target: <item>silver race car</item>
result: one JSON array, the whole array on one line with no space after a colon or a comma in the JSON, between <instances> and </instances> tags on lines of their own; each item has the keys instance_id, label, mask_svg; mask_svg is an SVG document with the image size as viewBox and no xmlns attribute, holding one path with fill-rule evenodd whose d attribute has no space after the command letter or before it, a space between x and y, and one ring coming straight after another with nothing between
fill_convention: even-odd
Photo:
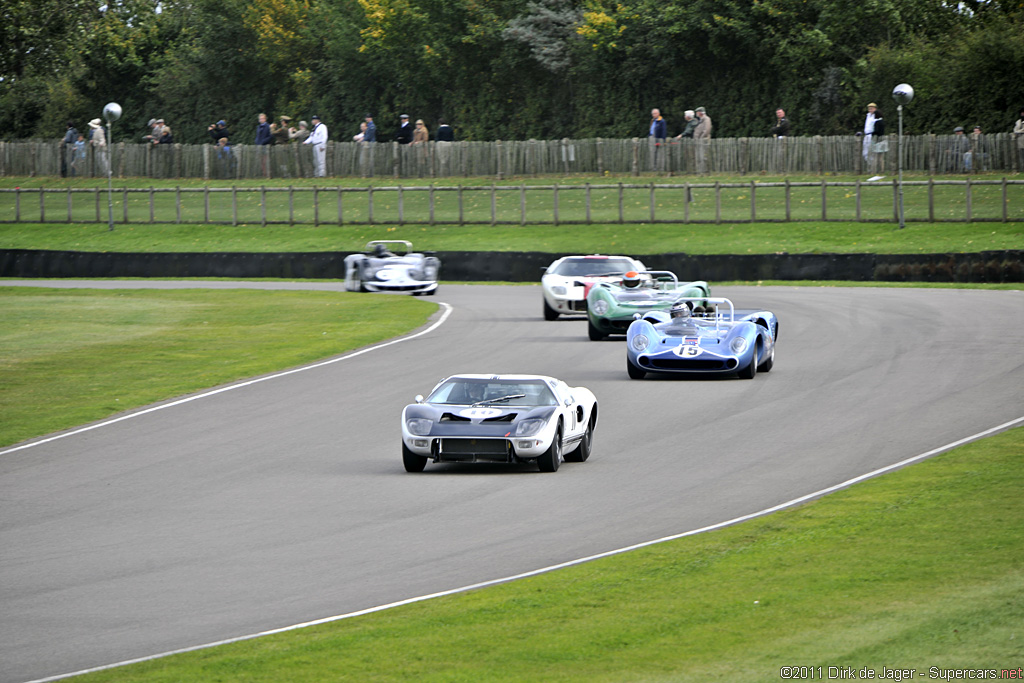
<instances>
[{"instance_id":1,"label":"silver race car","mask_svg":"<svg viewBox=\"0 0 1024 683\"><path fill-rule=\"evenodd\" d=\"M569 387L565 382L551 377L535 375L472 375L451 376L441 381L425 400L421 395L403 410L401 422L403 463L407 472L421 472L429 460L436 462L486 462L509 463L536 462L542 472L555 472L563 461L584 462L591 454L599 407L592 392L582 387Z\"/></svg>"},{"instance_id":2,"label":"silver race car","mask_svg":"<svg viewBox=\"0 0 1024 683\"><path fill-rule=\"evenodd\" d=\"M368 243L363 254L351 254L345 258L346 273L345 286L348 291L397 292L407 292L417 295L422 294L433 295L437 290L440 260L429 252L419 253L413 251L411 242L404 240L375 240ZM390 249L401 244L397 254Z\"/></svg>"}]
</instances>

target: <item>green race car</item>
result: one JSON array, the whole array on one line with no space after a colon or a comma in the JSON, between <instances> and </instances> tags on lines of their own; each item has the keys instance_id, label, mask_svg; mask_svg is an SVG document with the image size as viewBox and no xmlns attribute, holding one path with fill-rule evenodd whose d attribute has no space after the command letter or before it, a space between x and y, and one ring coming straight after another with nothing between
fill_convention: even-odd
<instances>
[{"instance_id":1,"label":"green race car","mask_svg":"<svg viewBox=\"0 0 1024 683\"><path fill-rule=\"evenodd\" d=\"M688 299L695 305L707 305L706 301L692 301L693 299L702 300L710 296L710 288L705 281L679 282L675 274L669 271L632 271L625 274L621 280L613 282L600 282L593 285L587 295L588 332L590 340L599 341L610 335L625 335L636 314L642 314L654 310L667 310L679 299Z\"/></svg>"}]
</instances>

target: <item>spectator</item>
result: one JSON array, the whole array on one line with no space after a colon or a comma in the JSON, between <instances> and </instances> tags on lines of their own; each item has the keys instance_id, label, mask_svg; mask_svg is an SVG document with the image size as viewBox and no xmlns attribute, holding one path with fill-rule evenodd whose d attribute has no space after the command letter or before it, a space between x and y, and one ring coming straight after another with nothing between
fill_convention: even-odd
<instances>
[{"instance_id":1,"label":"spectator","mask_svg":"<svg viewBox=\"0 0 1024 683\"><path fill-rule=\"evenodd\" d=\"M70 175L74 177L78 175L78 170L85 170L86 150L86 144L84 134L78 134L76 139L72 146L70 168Z\"/></svg>"},{"instance_id":2,"label":"spectator","mask_svg":"<svg viewBox=\"0 0 1024 683\"><path fill-rule=\"evenodd\" d=\"M871 162L871 157L873 138L884 134L884 123L881 112L877 110L877 106L874 102L867 104L867 113L862 133L863 137L862 146L862 155L865 161Z\"/></svg>"},{"instance_id":3,"label":"spectator","mask_svg":"<svg viewBox=\"0 0 1024 683\"><path fill-rule=\"evenodd\" d=\"M964 155L964 168L968 173L972 170L982 171L987 170L989 155L988 143L983 134L980 126L975 126L969 138L970 149ZM975 169L975 162L977 166Z\"/></svg>"},{"instance_id":4,"label":"spectator","mask_svg":"<svg viewBox=\"0 0 1024 683\"><path fill-rule=\"evenodd\" d=\"M409 121L409 116L403 113L400 117L400 125L395 137L395 139L398 143L403 145L411 143L413 138L413 129Z\"/></svg>"},{"instance_id":5,"label":"spectator","mask_svg":"<svg viewBox=\"0 0 1024 683\"><path fill-rule=\"evenodd\" d=\"M693 138L693 133L699 122L695 119L695 112L692 110L687 110L684 112L684 116L686 123L684 129L675 139L688 138Z\"/></svg>"},{"instance_id":6,"label":"spectator","mask_svg":"<svg viewBox=\"0 0 1024 683\"><path fill-rule=\"evenodd\" d=\"M72 121L67 121L65 134L60 145L60 156L61 160L60 173L61 177L67 177L69 161L73 161L74 153L74 145L78 137L78 132Z\"/></svg>"},{"instance_id":7,"label":"spectator","mask_svg":"<svg viewBox=\"0 0 1024 683\"><path fill-rule=\"evenodd\" d=\"M777 119L776 124L771 130L771 135L777 138L790 136L790 124L783 109L780 108L776 110L776 115Z\"/></svg>"},{"instance_id":8,"label":"spectator","mask_svg":"<svg viewBox=\"0 0 1024 683\"><path fill-rule=\"evenodd\" d=\"M360 123L360 132L353 136L353 141L358 142L362 142L365 138L367 127L366 121Z\"/></svg>"},{"instance_id":9,"label":"spectator","mask_svg":"<svg viewBox=\"0 0 1024 683\"><path fill-rule=\"evenodd\" d=\"M1016 138L1018 157L1018 172L1024 172L1024 108L1022 108L1020 112L1019 118L1016 122L1013 129L1013 134Z\"/></svg>"},{"instance_id":10,"label":"spectator","mask_svg":"<svg viewBox=\"0 0 1024 683\"><path fill-rule=\"evenodd\" d=\"M94 151L94 156L98 168L102 175L108 175L109 170L108 163L108 157L107 142L105 136L105 131L99 118L95 118L88 123L91 129L91 136L90 143Z\"/></svg>"},{"instance_id":11,"label":"spectator","mask_svg":"<svg viewBox=\"0 0 1024 683\"><path fill-rule=\"evenodd\" d=\"M279 122L276 124L271 124L270 129L273 140L272 144L285 144L289 141L288 130L289 124L291 117L283 115L279 117Z\"/></svg>"},{"instance_id":12,"label":"spectator","mask_svg":"<svg viewBox=\"0 0 1024 683\"><path fill-rule=\"evenodd\" d=\"M328 140L328 132L327 128L321 121L319 115L314 115L311 120L313 125L313 129L308 138L302 143L312 145L313 150L315 173L316 177L326 177L326 144Z\"/></svg>"},{"instance_id":13,"label":"spectator","mask_svg":"<svg viewBox=\"0 0 1024 683\"><path fill-rule=\"evenodd\" d=\"M308 138L310 133L308 128L308 124L304 119L298 122L298 129L293 127L288 130L289 141L302 143Z\"/></svg>"},{"instance_id":14,"label":"spectator","mask_svg":"<svg viewBox=\"0 0 1024 683\"><path fill-rule=\"evenodd\" d=\"M232 136L226 127L226 121L220 120L214 124L211 124L208 128L208 133L212 140L213 144L219 144L219 140L223 138L229 138Z\"/></svg>"},{"instance_id":15,"label":"spectator","mask_svg":"<svg viewBox=\"0 0 1024 683\"><path fill-rule=\"evenodd\" d=\"M150 119L147 125L150 130L150 134L142 136L142 139L151 142L158 140L164 123L163 119Z\"/></svg>"},{"instance_id":16,"label":"spectator","mask_svg":"<svg viewBox=\"0 0 1024 683\"><path fill-rule=\"evenodd\" d=\"M233 178L236 173L236 162L228 137L219 137L216 143L218 164L222 178Z\"/></svg>"},{"instance_id":17,"label":"spectator","mask_svg":"<svg viewBox=\"0 0 1024 683\"><path fill-rule=\"evenodd\" d=\"M453 130L450 125L447 124L445 118L438 118L438 128L436 132L435 139L438 142L450 142L454 141L454 135Z\"/></svg>"},{"instance_id":18,"label":"spectator","mask_svg":"<svg viewBox=\"0 0 1024 683\"><path fill-rule=\"evenodd\" d=\"M260 113L258 116L258 122L254 144L258 146L264 146L272 144L273 138L270 128L270 126L267 122L267 117L265 113Z\"/></svg>"},{"instance_id":19,"label":"spectator","mask_svg":"<svg viewBox=\"0 0 1024 683\"><path fill-rule=\"evenodd\" d=\"M365 116L366 130L364 134L363 142L376 142L376 127L371 114L367 113Z\"/></svg>"},{"instance_id":20,"label":"spectator","mask_svg":"<svg viewBox=\"0 0 1024 683\"><path fill-rule=\"evenodd\" d=\"M429 131L425 125L424 121L421 119L417 119L414 130L412 144L416 145L423 144L429 141Z\"/></svg>"},{"instance_id":21,"label":"spectator","mask_svg":"<svg viewBox=\"0 0 1024 683\"><path fill-rule=\"evenodd\" d=\"M707 173L707 150L710 145L710 140L712 133L712 120L706 113L705 107L697 107L695 111L698 121L693 135L696 145L696 164L698 173L703 174Z\"/></svg>"},{"instance_id":22,"label":"spectator","mask_svg":"<svg viewBox=\"0 0 1024 683\"><path fill-rule=\"evenodd\" d=\"M652 146L652 170L657 171L663 170L664 162L664 151L662 147L665 143L667 135L667 125L658 108L654 108L651 112L651 122L649 128L649 139Z\"/></svg>"},{"instance_id":23,"label":"spectator","mask_svg":"<svg viewBox=\"0 0 1024 683\"><path fill-rule=\"evenodd\" d=\"M949 143L947 151L946 168L947 171L958 172L962 171L967 157L970 151L970 144L969 140L964 133L964 128L957 125L954 129L952 138Z\"/></svg>"}]
</instances>

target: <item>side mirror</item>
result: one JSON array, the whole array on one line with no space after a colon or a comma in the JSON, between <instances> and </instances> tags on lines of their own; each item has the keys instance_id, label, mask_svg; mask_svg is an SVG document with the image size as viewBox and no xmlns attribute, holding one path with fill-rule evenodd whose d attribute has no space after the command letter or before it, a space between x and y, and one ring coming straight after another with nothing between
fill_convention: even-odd
<instances>
[{"instance_id":1,"label":"side mirror","mask_svg":"<svg viewBox=\"0 0 1024 683\"><path fill-rule=\"evenodd\" d=\"M424 399L424 397L423 396L419 394L415 396L414 401L418 404L423 403Z\"/></svg>"},{"instance_id":2,"label":"side mirror","mask_svg":"<svg viewBox=\"0 0 1024 683\"><path fill-rule=\"evenodd\" d=\"M567 398L565 400L564 398L564 403L566 406L570 406L572 403L571 399Z\"/></svg>"}]
</instances>

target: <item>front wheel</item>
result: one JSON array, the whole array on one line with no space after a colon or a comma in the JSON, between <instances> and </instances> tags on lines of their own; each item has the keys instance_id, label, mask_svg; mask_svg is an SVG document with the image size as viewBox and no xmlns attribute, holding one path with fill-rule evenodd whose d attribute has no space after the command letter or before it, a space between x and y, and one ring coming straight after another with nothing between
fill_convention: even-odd
<instances>
[{"instance_id":1,"label":"front wheel","mask_svg":"<svg viewBox=\"0 0 1024 683\"><path fill-rule=\"evenodd\" d=\"M406 471L412 473L423 472L428 459L426 456L421 456L411 451L403 442L402 447L402 451L403 463Z\"/></svg>"},{"instance_id":2,"label":"front wheel","mask_svg":"<svg viewBox=\"0 0 1024 683\"><path fill-rule=\"evenodd\" d=\"M750 363L746 367L739 371L738 376L742 379L753 379L757 373L757 360L760 350L759 346L754 349Z\"/></svg>"},{"instance_id":3,"label":"front wheel","mask_svg":"<svg viewBox=\"0 0 1024 683\"><path fill-rule=\"evenodd\" d=\"M543 313L545 321L551 321L559 319L559 312L554 309L548 304L546 300L543 300Z\"/></svg>"},{"instance_id":4,"label":"front wheel","mask_svg":"<svg viewBox=\"0 0 1024 683\"><path fill-rule=\"evenodd\" d=\"M627 370L628 376L632 379L642 379L647 375L646 371L633 364L627 356Z\"/></svg>"},{"instance_id":5,"label":"front wheel","mask_svg":"<svg viewBox=\"0 0 1024 683\"><path fill-rule=\"evenodd\" d=\"M774 364L774 346L767 359L759 366L758 371L763 372L770 372Z\"/></svg>"},{"instance_id":6,"label":"front wheel","mask_svg":"<svg viewBox=\"0 0 1024 683\"><path fill-rule=\"evenodd\" d=\"M601 341L607 336L599 330L588 318L588 333L590 341Z\"/></svg>"},{"instance_id":7,"label":"front wheel","mask_svg":"<svg viewBox=\"0 0 1024 683\"><path fill-rule=\"evenodd\" d=\"M541 472L553 472L557 471L562 459L562 433L560 425L556 430L552 443L548 450L538 458L538 464Z\"/></svg>"}]
</instances>

